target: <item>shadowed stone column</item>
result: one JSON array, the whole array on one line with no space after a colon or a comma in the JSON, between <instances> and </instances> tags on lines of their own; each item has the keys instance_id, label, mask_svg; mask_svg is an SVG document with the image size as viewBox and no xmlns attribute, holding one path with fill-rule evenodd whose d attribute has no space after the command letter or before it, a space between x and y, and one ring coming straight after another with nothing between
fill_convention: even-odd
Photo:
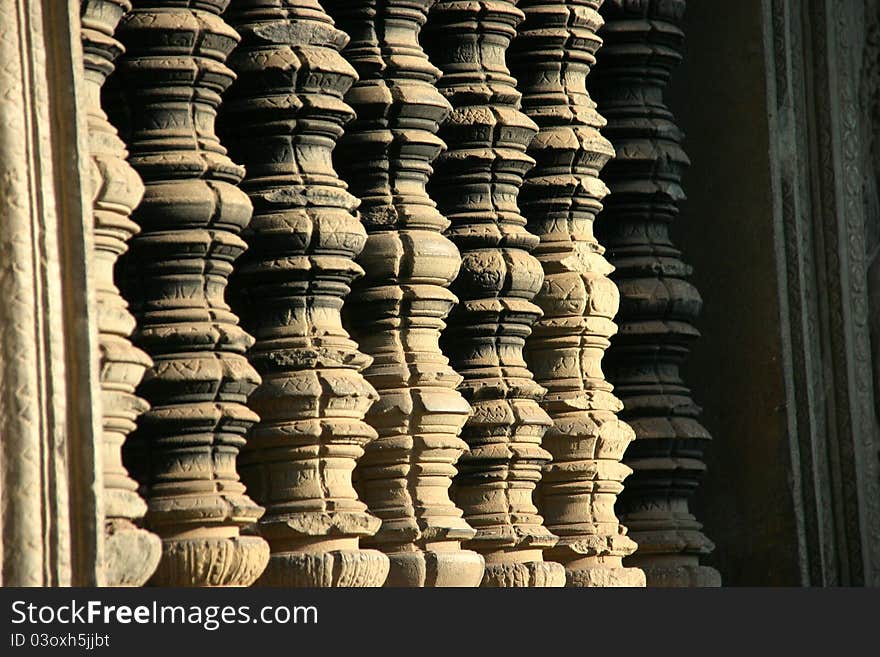
<instances>
[{"instance_id":1,"label":"shadowed stone column","mask_svg":"<svg viewBox=\"0 0 880 657\"><path fill-rule=\"evenodd\" d=\"M133 346L129 338L135 327L135 321L114 282L114 266L118 257L127 249L126 241L140 229L128 216L140 201L144 188L138 175L125 160L128 152L101 107L101 89L123 47L113 36L116 25L131 5L127 0L83 0L81 4L82 38L85 72L84 92L88 117L93 199L95 258L93 263L97 301L97 319L101 351L100 376L102 395L103 427L102 436L106 540L105 544L106 584L140 586L153 574L160 556L162 546L156 536L136 526L146 511L146 505L137 493L137 485L123 466L121 449L126 437L135 427L136 418L148 408L147 403L134 392L151 360L143 351Z\"/></svg>"},{"instance_id":2,"label":"shadowed stone column","mask_svg":"<svg viewBox=\"0 0 880 657\"><path fill-rule=\"evenodd\" d=\"M455 389L460 380L437 345L444 320L457 299L447 288L458 272L461 261L456 247L440 232L449 225L424 190L434 160L444 144L436 135L439 123L450 113L449 104L433 85L440 72L430 64L417 39L431 0L326 0L327 8L353 39L344 53L361 77L346 97L359 117L349 125L336 153L340 170L361 200L361 216L369 237L359 260L367 273L346 305L347 318L361 347L375 359L365 374L381 395L366 418L378 431L380 439L370 444L356 471L358 487L373 512L382 519L382 527L370 543L386 552L392 560L388 586L478 586L483 575L483 558L477 553L461 549L461 541L472 538L475 532L462 518L462 513L450 500L448 491L456 460L468 446L457 436L471 409Z\"/></svg>"},{"instance_id":3,"label":"shadowed stone column","mask_svg":"<svg viewBox=\"0 0 880 657\"><path fill-rule=\"evenodd\" d=\"M314 0L243 0L235 2L225 17L241 34L242 42L228 62L239 77L224 98L220 126L233 155L248 168L242 186L254 204L254 216L244 234L249 249L236 264L233 303L256 342L247 355L263 380L248 402L262 420L252 429L239 465L251 495L268 509L257 525L272 550L269 565L257 584L300 586L381 586L388 575L388 558L379 551L359 549L359 539L373 535L381 524L358 498L350 480L355 464L376 433L362 418L378 395L359 372L370 363L342 327L340 311L352 280L363 273L353 260L366 243L366 233L354 213L358 203L332 169L331 153L343 126L354 115L342 99L356 75L338 52L348 40Z\"/></svg>"},{"instance_id":4,"label":"shadowed stone column","mask_svg":"<svg viewBox=\"0 0 880 657\"><path fill-rule=\"evenodd\" d=\"M601 42L595 33L603 21L597 11L602 0L521 0L518 6L526 13L508 57L523 94L523 110L540 128L528 151L537 164L527 175L519 199L530 229L542 240L535 253L544 270L544 284L535 300L544 312L528 342L528 359L538 381L548 389L542 404L554 423L544 437L544 444L553 456L539 488L539 506L549 529L561 538L545 555L565 564L568 586L644 586L645 576L638 568L623 568L620 561L637 548L614 513L614 502L630 469L619 462L634 436L632 429L616 417L622 406L604 376L600 363L611 337L617 330L613 320L619 305L619 292L607 275L613 271L593 233L593 224L607 190L598 173L614 152L610 144L598 131L605 123L586 90L586 78Z\"/></svg>"},{"instance_id":5,"label":"shadowed stone column","mask_svg":"<svg viewBox=\"0 0 880 657\"><path fill-rule=\"evenodd\" d=\"M223 297L233 262L247 246L237 235L250 221L251 203L237 186L245 172L227 157L213 130L221 93L235 77L223 62L240 38L219 16L228 0L139 0L121 23L117 34L127 49L112 79L120 96L111 112L130 148L130 161L145 183L145 196L133 216L142 231L130 241L130 253L122 258L122 288L139 323L133 339L154 361L138 391L152 406L142 417L126 448L126 463L144 486L148 504L147 525L163 539L163 557L152 582L162 585L249 585L260 575L268 559L269 547L259 536L242 536L239 531L259 518L264 511L248 498L236 472L236 458L248 429L259 418L244 405L260 379L243 354L254 341L238 324Z\"/></svg>"},{"instance_id":6,"label":"shadowed stone column","mask_svg":"<svg viewBox=\"0 0 880 657\"><path fill-rule=\"evenodd\" d=\"M608 123L605 133L618 154L603 170L603 178L611 189L599 224L601 241L607 246L616 271L613 277L621 291L620 330L610 349L606 367L626 410L620 415L634 428L637 438L626 451L625 462L634 469L617 506L639 549L627 562L644 569L649 586L711 586L721 584L717 571L699 564L699 558L713 549L687 505L703 471L702 448L709 435L698 420L699 411L681 377L680 368L688 354L690 342L700 336L694 325L702 302L696 289L687 280L691 272L668 234L685 194L680 185L682 172L689 162L680 145L682 136L662 98L672 68L681 60L683 0L606 0L601 9L605 24L598 66L590 77L591 91Z\"/></svg>"},{"instance_id":7,"label":"shadowed stone column","mask_svg":"<svg viewBox=\"0 0 880 657\"><path fill-rule=\"evenodd\" d=\"M537 402L546 390L535 383L523 357L524 342L542 311L531 301L541 287L543 277L540 263L528 253L538 244L538 238L527 231L516 201L523 176L535 163L525 152L538 127L519 110L520 96L505 64L505 54L523 14L512 0L459 1L445 0L433 5L426 31L426 49L443 74L438 86L454 109L440 132L449 149L439 157L430 189L440 208L452 223L447 233L462 253L462 267L453 289L461 301L452 312L442 345L464 382L458 388L474 409L461 434L471 449L461 459L453 496L478 534L469 544L487 559L483 586L563 586L565 570L557 563L543 561L542 553L558 540L544 526L531 497L550 454L541 447L541 438L552 422Z\"/></svg>"}]
</instances>

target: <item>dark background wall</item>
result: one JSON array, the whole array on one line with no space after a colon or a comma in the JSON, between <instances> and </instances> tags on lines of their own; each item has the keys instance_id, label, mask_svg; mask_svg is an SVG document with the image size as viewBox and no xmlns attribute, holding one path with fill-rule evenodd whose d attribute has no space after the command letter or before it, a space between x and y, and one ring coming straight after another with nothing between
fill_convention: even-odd
<instances>
[{"instance_id":1,"label":"dark background wall","mask_svg":"<svg viewBox=\"0 0 880 657\"><path fill-rule=\"evenodd\" d=\"M779 327L779 312L768 142L768 116L761 1L722 2L695 0L687 5L685 60L675 73L667 98L686 136L684 146L693 163L683 183L688 196L673 232L686 260L694 267L693 280L705 300L699 327L703 338L695 344L686 374L697 402L704 407L703 422L715 437L705 457L709 470L694 502L694 510L717 547L708 563L720 570L725 585L796 585L800 583L797 531L789 473L790 458L785 426L785 396Z\"/></svg>"},{"instance_id":2,"label":"dark background wall","mask_svg":"<svg viewBox=\"0 0 880 657\"><path fill-rule=\"evenodd\" d=\"M685 60L676 72L667 97L686 135L685 148L693 162L684 182L688 198L673 232L704 298L700 341L696 343L686 373L714 441L706 455L709 472L692 506L718 548L709 560L729 585L880 585L880 431L869 323L879 324L880 278L869 279L877 180L872 157L877 128L871 112L880 95L880 4L875 0L739 0L735 2L693 0L687 4Z\"/></svg>"}]
</instances>

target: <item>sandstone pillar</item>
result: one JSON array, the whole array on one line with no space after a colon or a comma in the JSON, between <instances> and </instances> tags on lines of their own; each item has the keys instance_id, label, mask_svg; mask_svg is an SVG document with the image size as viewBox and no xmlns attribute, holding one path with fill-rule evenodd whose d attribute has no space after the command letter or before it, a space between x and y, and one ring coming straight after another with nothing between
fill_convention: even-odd
<instances>
[{"instance_id":1,"label":"sandstone pillar","mask_svg":"<svg viewBox=\"0 0 880 657\"><path fill-rule=\"evenodd\" d=\"M132 153L129 159L145 183L144 199L132 216L142 231L130 241L130 252L122 259L122 287L138 323L133 339L154 361L138 391L152 406L142 415L126 449L126 463L145 488L148 505L147 524L163 541L163 556L152 582L162 585L249 585L260 575L268 558L268 546L259 536L242 536L240 530L260 517L263 510L248 498L236 472L236 457L249 427L259 418L244 403L260 379L243 354L254 340L241 328L224 299L227 277L246 244L237 235L251 219L251 203L237 186L244 170L229 159L213 131L220 95L234 77L223 62L240 38L220 17L229 0L139 0L120 24L118 35L126 49L113 78L119 101L110 109Z\"/></svg>"},{"instance_id":2,"label":"sandstone pillar","mask_svg":"<svg viewBox=\"0 0 880 657\"><path fill-rule=\"evenodd\" d=\"M638 568L622 568L622 559L637 548L614 513L614 504L630 469L620 463L625 449L634 437L632 429L616 417L622 407L604 376L600 363L616 327L613 321L619 305L619 292L608 276L613 271L593 233L593 224L607 190L598 173L615 151L598 130L606 124L586 90L586 79L601 43L596 32L603 22L597 10L603 0L523 0L518 4L525 14L509 58L523 94L523 110L540 128L528 151L537 164L527 175L519 200L530 230L541 238L535 253L544 270L544 283L535 301L544 313L528 343L528 359L538 382L549 390L541 404L554 422L543 440L552 457L540 486L540 509L550 530L561 538L546 556L565 564L568 586L643 586L646 578Z\"/></svg>"},{"instance_id":3,"label":"sandstone pillar","mask_svg":"<svg viewBox=\"0 0 880 657\"><path fill-rule=\"evenodd\" d=\"M447 289L461 265L457 248L440 233L448 224L424 189L434 160L444 145L435 133L451 108L433 84L440 74L423 53L417 38L433 0L327 0L327 7L353 39L344 53L360 75L347 97L358 116L348 127L336 155L340 170L361 200L361 217L369 237L359 260L366 273L346 307L349 322L361 347L375 359L365 374L381 395L366 418L380 432L356 470L358 487L371 509L383 520L381 529L371 543L388 554L392 562L388 586L477 586L483 575L483 558L475 552L461 549L461 542L475 536L448 494L457 459L468 448L458 435L471 409L455 388L462 379L451 369L438 344L444 319L458 299Z\"/></svg>"},{"instance_id":4,"label":"sandstone pillar","mask_svg":"<svg viewBox=\"0 0 880 657\"><path fill-rule=\"evenodd\" d=\"M358 204L334 171L330 155L343 126L354 115L342 99L356 75L338 52L348 40L314 0L243 0L235 3L225 17L243 36L229 63L238 76L223 103L221 128L233 154L248 170L242 186L253 202L255 216L244 234L249 249L236 265L233 303L256 342L247 355L263 379L248 403L262 420L252 429L240 462L242 475L255 499L268 509L257 525L273 552L259 584L302 586L381 586L388 575L388 558L379 551L359 549L359 539L373 535L381 524L358 499L350 476L365 447L377 434L362 418L378 395L359 372L370 363L342 327L340 311L352 280L363 273L353 259L364 247L366 233L354 213Z\"/></svg>"},{"instance_id":5,"label":"sandstone pillar","mask_svg":"<svg viewBox=\"0 0 880 657\"><path fill-rule=\"evenodd\" d=\"M426 32L426 50L444 74L438 86L454 108L440 134L449 147L438 159L430 189L441 210L452 223L447 233L462 253L462 267L453 289L461 301L451 313L443 344L455 370L464 377L459 389L474 409L461 434L471 449L461 460L453 496L478 534L469 544L487 558L483 586L562 586L565 574L561 565L543 560L542 552L556 543L557 538L545 528L531 497L550 454L541 447L541 438L552 422L537 402L546 391L535 382L523 358L524 341L542 311L531 301L540 289L543 277L540 264L530 253L539 239L527 231L516 202L523 176L535 163L525 152L538 127L519 110L520 96L505 64L505 54L523 15L513 0L486 0L479 2L443 0L433 6Z\"/></svg>"},{"instance_id":6,"label":"sandstone pillar","mask_svg":"<svg viewBox=\"0 0 880 657\"><path fill-rule=\"evenodd\" d=\"M688 280L690 271L668 234L684 196L680 177L689 160L681 148L682 135L662 97L672 68L681 59L683 0L648 1L608 0L602 5L604 46L599 54L599 63L589 80L601 114L609 120L605 133L618 153L602 172L611 192L599 223L601 241L608 247L621 295L620 328L607 357L609 377L625 405L622 417L634 428L637 438L628 449L624 460L634 470L618 503L622 517L639 549L627 562L644 569L649 586L707 586L720 584L718 572L699 564L699 558L713 549L687 505L705 467L700 454L709 435L698 420L699 411L679 373L691 343L699 335L693 324L700 312L701 296Z\"/></svg>"},{"instance_id":7,"label":"sandstone pillar","mask_svg":"<svg viewBox=\"0 0 880 657\"><path fill-rule=\"evenodd\" d=\"M82 108L86 101L78 3L53 0L0 0L0 301L0 563L0 586L98 586L104 583L104 535L101 451L101 390L98 372L98 334L96 329L93 261L92 206L89 190L88 126Z\"/></svg>"},{"instance_id":8,"label":"sandstone pillar","mask_svg":"<svg viewBox=\"0 0 880 657\"><path fill-rule=\"evenodd\" d=\"M85 74L84 97L87 112L94 225L94 271L101 359L100 366L103 418L102 443L106 539L105 547L107 585L142 585L153 573L160 557L161 545L156 536L136 526L146 512L146 505L137 492L137 485L123 466L121 449L126 437L135 427L136 418L147 409L147 403L134 392L151 360L145 353L131 344L129 338L135 326L135 321L114 282L114 266L118 257L126 250L128 239L140 229L128 216L141 199L144 188L138 175L126 161L127 152L101 106L101 88L122 48L112 34L122 16L132 5L126 0L81 0L81 15Z\"/></svg>"}]
</instances>

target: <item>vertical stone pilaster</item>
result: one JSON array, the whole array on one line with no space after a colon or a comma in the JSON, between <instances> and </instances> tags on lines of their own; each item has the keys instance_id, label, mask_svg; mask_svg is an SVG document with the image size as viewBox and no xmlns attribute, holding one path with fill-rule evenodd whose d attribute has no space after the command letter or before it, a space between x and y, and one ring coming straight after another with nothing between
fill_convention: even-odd
<instances>
[{"instance_id":1,"label":"vertical stone pilaster","mask_svg":"<svg viewBox=\"0 0 880 657\"><path fill-rule=\"evenodd\" d=\"M453 495L478 535L468 544L485 556L486 564L483 586L562 586L565 572L559 564L544 561L542 553L558 541L544 526L532 499L543 466L551 457L541 446L541 438L552 422L538 403L545 391L533 378L523 358L524 342L542 311L531 301L541 288L543 276L540 264L531 254L539 239L527 231L516 200L523 177L535 163L524 151L537 131L535 123L519 111L520 96L505 63L505 54L523 15L513 0L442 0L432 7L426 33L426 50L444 74L438 85L454 109L440 132L449 149L438 160L429 190L452 225L446 233L462 253L462 268L452 289L461 300L450 316L442 345L463 381L459 389L474 409L461 434L471 450L461 459Z\"/></svg>"},{"instance_id":2,"label":"vertical stone pilaster","mask_svg":"<svg viewBox=\"0 0 880 657\"><path fill-rule=\"evenodd\" d=\"M268 558L268 545L259 537L241 535L241 529L258 519L264 511L248 498L236 472L236 458L250 426L258 419L244 404L260 380L243 353L253 343L225 302L224 293L233 262L247 247L238 235L251 218L251 203L237 185L245 172L228 158L213 129L220 96L235 76L223 63L240 38L220 17L229 0L137 0L116 33L126 49L113 78L118 96L111 113L130 147L130 162L146 184L143 200L132 216L142 231L130 241L130 252L122 259L122 288L139 323L132 340L153 358L138 392L151 404L126 445L126 463L144 486L148 505L147 526L163 540L163 555L152 582L161 585L249 585L261 574Z\"/></svg>"},{"instance_id":3,"label":"vertical stone pilaster","mask_svg":"<svg viewBox=\"0 0 880 657\"><path fill-rule=\"evenodd\" d=\"M145 353L132 345L129 338L136 324L114 282L114 264L127 247L127 240L140 229L129 217L132 210L140 202L144 188L138 175L125 160L127 152L101 106L101 89L123 47L112 35L119 21L131 7L129 0L81 0L82 39L85 74L84 99L86 103L93 198L95 256L93 264L97 302L97 320L101 352L100 377L102 396L102 443L106 539L105 545L106 583L113 586L143 584L153 573L160 557L161 545L157 537L136 526L146 512L146 505L137 492L137 485L123 466L121 449L126 437L135 427L136 418L148 408L147 403L134 392L151 360Z\"/></svg>"},{"instance_id":4,"label":"vertical stone pilaster","mask_svg":"<svg viewBox=\"0 0 880 657\"><path fill-rule=\"evenodd\" d=\"M0 578L2 586L102 586L105 582L103 490L101 455L101 389L98 370L99 350L94 293L92 208L84 75L79 3L53 0L0 0L0 301Z\"/></svg>"},{"instance_id":5,"label":"vertical stone pilaster","mask_svg":"<svg viewBox=\"0 0 880 657\"><path fill-rule=\"evenodd\" d=\"M528 151L537 164L527 175L519 199L530 230L542 240L534 252L544 270L544 283L535 300L543 312L528 343L528 360L539 383L548 389L541 405L554 422L543 440L552 457L539 488L539 507L550 530L561 538L546 556L565 564L568 586L643 586L646 578L638 568L622 568L622 559L637 548L614 513L614 502L630 469L619 462L634 436L632 429L616 417L622 406L603 374L601 361L610 338L617 330L613 320L619 305L619 292L608 276L612 271L592 230L607 189L599 178L599 172L615 151L598 130L605 125L586 89L586 80L601 42L596 33L603 21L597 10L603 0L521 0L519 6L525 14L509 58L523 94L523 110L540 128Z\"/></svg>"},{"instance_id":6,"label":"vertical stone pilaster","mask_svg":"<svg viewBox=\"0 0 880 657\"><path fill-rule=\"evenodd\" d=\"M618 155L604 168L603 177L610 189L599 224L601 241L608 247L620 293L619 333L608 352L607 370L625 407L622 417L634 428L637 439L629 446L624 460L633 470L617 507L639 548L628 562L645 570L648 586L708 586L721 584L717 571L699 564L700 557L714 549L687 506L705 466L700 455L709 434L698 421L699 411L679 373L692 341L700 335L693 325L701 308L700 294L688 280L690 271L668 234L684 195L680 180L688 159L681 147L682 136L662 98L672 68L681 60L683 0L606 0L601 9L605 24L598 66L590 77L591 91L609 125L605 131Z\"/></svg>"},{"instance_id":7,"label":"vertical stone pilaster","mask_svg":"<svg viewBox=\"0 0 880 657\"><path fill-rule=\"evenodd\" d=\"M252 430L239 467L251 493L267 510L257 527L272 549L269 565L257 584L299 586L381 586L388 575L389 559L379 551L361 549L358 541L375 533L381 522L369 513L352 486L351 474L365 447L377 434L362 418L378 395L359 372L372 360L361 353L341 325L340 311L352 280L364 273L353 261L364 245L367 235L354 213L358 203L333 170L331 154L342 127L354 114L342 99L357 75L338 52L348 41L315 0L239 0L225 15L243 40L228 62L239 77L225 97L220 126L234 157L248 168L242 186L254 204L254 217L244 234L249 249L236 265L232 297L246 327L257 339L247 356L263 378L248 404L262 419Z\"/></svg>"},{"instance_id":8,"label":"vertical stone pilaster","mask_svg":"<svg viewBox=\"0 0 880 657\"><path fill-rule=\"evenodd\" d=\"M371 543L388 554L392 564L387 586L477 586L482 579L483 557L460 546L475 534L450 499L448 491L458 457L468 446L457 436L471 409L455 389L461 379L449 366L437 343L446 317L457 298L447 289L461 263L456 247L440 233L448 224L425 191L431 163L445 145L437 136L438 126L450 112L449 104L433 85L440 72L429 62L417 39L433 0L325 0L328 9L353 39L344 53L360 75L347 97L358 116L348 127L336 155L340 170L361 200L361 217L369 237L359 260L366 273L347 304L347 317L361 347L375 359L365 374L381 395L366 418L380 434L356 469L358 487L371 508L382 520L382 527Z\"/></svg>"}]
</instances>

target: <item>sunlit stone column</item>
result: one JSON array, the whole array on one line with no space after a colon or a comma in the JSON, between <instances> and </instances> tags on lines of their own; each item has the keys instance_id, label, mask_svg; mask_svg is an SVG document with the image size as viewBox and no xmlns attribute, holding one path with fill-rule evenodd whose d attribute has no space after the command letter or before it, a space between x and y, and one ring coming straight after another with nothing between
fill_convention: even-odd
<instances>
[{"instance_id":1,"label":"sunlit stone column","mask_svg":"<svg viewBox=\"0 0 880 657\"><path fill-rule=\"evenodd\" d=\"M474 409L461 434L471 449L461 459L452 496L478 534L468 545L484 555L487 563L483 586L562 586L565 572L559 564L543 560L543 551L555 544L558 538L545 528L531 497L550 454L541 447L541 438L552 422L538 403L546 390L535 382L523 358L524 342L542 311L531 301L540 289L543 278L541 265L531 254L539 239L526 230L516 202L523 177L535 163L524 151L537 131L537 125L519 110L520 96L505 64L505 54L523 15L512 0L487 0L476 2L443 0L432 7L426 32L426 50L444 74L437 85L454 109L439 133L449 148L438 159L429 189L451 224L447 234L462 253L462 268L452 288L460 301L451 314L442 344L455 370L464 378L459 389Z\"/></svg>"},{"instance_id":2,"label":"sunlit stone column","mask_svg":"<svg viewBox=\"0 0 880 657\"><path fill-rule=\"evenodd\" d=\"M126 448L126 464L144 486L148 505L147 526L163 539L163 556L152 582L163 585L249 585L262 573L270 553L263 538L241 534L241 529L254 523L264 511L248 498L236 472L236 458L249 428L258 418L244 403L261 380L243 354L254 341L240 326L223 297L233 262L247 247L238 235L251 219L251 201L237 186L245 171L229 159L213 130L220 95L235 77L223 63L240 38L220 16L229 0L139 0L121 23L117 35L127 49L111 79L116 97L110 111L131 151L129 160L145 183L144 199L132 216L142 231L130 241L130 252L122 260L122 289L138 322L133 341L154 359L138 391L152 406L141 416Z\"/></svg>"},{"instance_id":3,"label":"sunlit stone column","mask_svg":"<svg viewBox=\"0 0 880 657\"><path fill-rule=\"evenodd\" d=\"M544 270L544 284L535 300L544 313L528 343L528 359L538 381L548 389L542 404L554 423L543 439L553 458L540 485L539 507L550 530L561 538L547 556L565 565L568 586L644 586L644 575L638 568L622 568L622 559L637 548L614 513L614 503L630 470L620 462L625 449L634 437L632 429L616 417L622 407L604 376L600 363L616 327L613 321L619 305L619 293L608 275L612 269L593 233L593 224L607 190L598 173L614 152L599 130L605 123L586 90L586 78L601 42L595 33L603 21L597 11L602 0L520 0L525 15L509 57L523 94L523 110L540 128L528 151L537 164L527 175L519 200L530 230L541 238L535 253Z\"/></svg>"},{"instance_id":4,"label":"sunlit stone column","mask_svg":"<svg viewBox=\"0 0 880 657\"><path fill-rule=\"evenodd\" d=\"M127 151L101 106L101 89L123 47L113 36L117 23L131 6L129 0L83 0L81 4L81 28L85 74L84 92L87 112L94 224L94 273L100 346L100 377L102 396L102 443L106 540L105 544L106 584L115 586L143 584L155 570L162 549L157 536L137 527L147 509L137 492L137 485L123 466L121 449L126 437L135 427L136 418L149 407L134 391L151 361L145 353L131 344L130 336L136 324L114 281L114 267L118 257L126 250L128 239L140 229L130 218L131 211L140 202L144 188L138 175L126 161Z\"/></svg>"},{"instance_id":5,"label":"sunlit stone column","mask_svg":"<svg viewBox=\"0 0 880 657\"><path fill-rule=\"evenodd\" d=\"M362 418L378 395L359 372L370 363L342 327L340 311L352 280L363 273L353 259L364 247L367 235L353 212L358 204L334 171L330 156L343 125L354 115L342 99L356 75L338 52L348 40L314 0L239 0L225 15L243 40L228 62L239 77L226 95L221 113L220 129L235 158L247 167L242 187L254 204L254 216L244 235L249 249L237 263L231 296L245 326L257 340L247 356L263 380L248 402L260 418L240 459L241 472L253 497L268 509L257 525L261 534L269 543L273 554L259 584L303 586L382 586L388 574L389 560L381 551L360 549L359 540L373 535L381 524L358 498L350 480L355 464L376 433Z\"/></svg>"},{"instance_id":6,"label":"sunlit stone column","mask_svg":"<svg viewBox=\"0 0 880 657\"><path fill-rule=\"evenodd\" d=\"M432 162L444 146L437 136L438 125L450 112L449 104L433 85L439 74L419 46L419 31L434 0L326 0L327 8L352 38L344 54L361 76L346 97L358 116L348 127L335 155L339 168L361 201L361 217L369 237L359 260L366 273L346 305L347 317L360 346L375 359L365 374L381 395L366 418L380 434L357 467L357 485L371 509L382 519L382 527L370 543L386 552L392 560L388 586L477 586L483 576L483 557L460 546L475 534L447 493L458 457L468 448L458 435L471 410L455 388L462 379L451 369L438 344L441 328L457 298L447 289L461 265L457 248L440 233L449 223L425 192Z\"/></svg>"}]
</instances>

